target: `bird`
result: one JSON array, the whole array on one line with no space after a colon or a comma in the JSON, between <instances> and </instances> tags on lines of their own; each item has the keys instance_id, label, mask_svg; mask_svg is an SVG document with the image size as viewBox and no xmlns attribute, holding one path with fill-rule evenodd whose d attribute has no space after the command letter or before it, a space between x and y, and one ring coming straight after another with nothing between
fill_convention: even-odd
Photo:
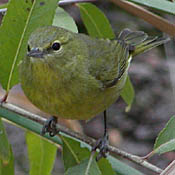
<instances>
[{"instance_id":1,"label":"bird","mask_svg":"<svg viewBox=\"0 0 175 175\"><path fill-rule=\"evenodd\" d=\"M66 119L79 120L88 120L102 112L104 113L105 124L104 137L99 139L94 147L94 149L100 148L101 156L106 157L106 145L108 142L108 138L106 122L106 109L117 100L125 84L130 64L133 57L169 41L169 38L161 37L152 37L142 31L133 31L129 29L123 29L115 39L94 38L82 33L75 33L63 28L54 26L42 26L34 31L29 38L25 56L19 65L19 72L20 82L23 90L28 99L37 107L43 111L50 114L52 117L48 119L42 130L42 134L49 132L50 136L54 136L57 132L54 128L58 117Z\"/></svg>"}]
</instances>

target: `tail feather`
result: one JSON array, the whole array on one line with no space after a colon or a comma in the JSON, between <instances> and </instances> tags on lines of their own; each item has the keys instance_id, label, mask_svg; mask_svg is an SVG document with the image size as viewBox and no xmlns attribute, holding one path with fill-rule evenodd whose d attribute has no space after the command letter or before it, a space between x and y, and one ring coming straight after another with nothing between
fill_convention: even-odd
<instances>
[{"instance_id":1,"label":"tail feather","mask_svg":"<svg viewBox=\"0 0 175 175\"><path fill-rule=\"evenodd\" d=\"M153 38L149 38L142 43L136 46L133 52L132 51L132 56L135 56L139 54L147 51L151 49L167 42L171 39L163 37L155 37Z\"/></svg>"},{"instance_id":2,"label":"tail feather","mask_svg":"<svg viewBox=\"0 0 175 175\"><path fill-rule=\"evenodd\" d=\"M129 29L124 29L119 35L118 39L121 40L122 40L127 44L129 45L129 49L131 52L132 56L135 56L139 54L149 50L160 45L169 41L170 40L169 38L161 37L148 37L148 35L142 31L136 31L134 32Z\"/></svg>"},{"instance_id":3,"label":"tail feather","mask_svg":"<svg viewBox=\"0 0 175 175\"><path fill-rule=\"evenodd\" d=\"M135 46L141 43L145 40L147 39L148 35L142 31L132 31L129 29L125 29L119 34L119 38L117 39L122 40L129 45L134 46Z\"/></svg>"}]
</instances>

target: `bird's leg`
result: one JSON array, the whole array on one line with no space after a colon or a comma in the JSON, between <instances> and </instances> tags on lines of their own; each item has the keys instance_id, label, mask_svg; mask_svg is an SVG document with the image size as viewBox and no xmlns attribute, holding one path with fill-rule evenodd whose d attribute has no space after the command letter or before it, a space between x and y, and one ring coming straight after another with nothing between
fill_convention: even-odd
<instances>
[{"instance_id":1,"label":"bird's leg","mask_svg":"<svg viewBox=\"0 0 175 175\"><path fill-rule=\"evenodd\" d=\"M102 138L98 139L95 145L93 146L92 151L96 151L96 149L99 149L99 153L96 158L97 161L103 157L105 158L107 157L108 149L109 140L108 139L107 127L107 123L106 110L104 112L104 136Z\"/></svg>"},{"instance_id":2,"label":"bird's leg","mask_svg":"<svg viewBox=\"0 0 175 175\"><path fill-rule=\"evenodd\" d=\"M41 134L42 135L44 135L48 132L51 137L55 136L58 132L58 130L56 128L57 118L53 116L49 118L45 123L42 129Z\"/></svg>"}]
</instances>

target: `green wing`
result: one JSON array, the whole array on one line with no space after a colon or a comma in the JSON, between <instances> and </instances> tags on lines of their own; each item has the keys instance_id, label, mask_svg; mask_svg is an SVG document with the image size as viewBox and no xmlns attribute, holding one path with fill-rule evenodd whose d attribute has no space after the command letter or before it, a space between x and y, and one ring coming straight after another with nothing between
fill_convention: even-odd
<instances>
[{"instance_id":1,"label":"green wing","mask_svg":"<svg viewBox=\"0 0 175 175\"><path fill-rule=\"evenodd\" d=\"M88 59L89 71L91 75L101 82L102 82L103 86L108 88L111 87L115 86L117 83L128 70L129 65L132 57L133 56L137 55L153 48L166 42L169 40L168 38L148 37L148 35L142 31L134 31L134 32L128 29L124 29L119 35L116 40L112 40L96 39L87 37L84 35L82 35L82 38L86 43L89 50L89 57Z\"/></svg>"},{"instance_id":2,"label":"green wing","mask_svg":"<svg viewBox=\"0 0 175 175\"><path fill-rule=\"evenodd\" d=\"M87 46L88 44L89 54L88 60L89 70L90 74L102 83L104 87L110 87L116 84L118 78L119 79L125 71L127 67L128 63L127 64L129 57L129 50L128 45L124 43L126 42L120 41L114 40L114 41L99 39L93 39L89 41L86 40Z\"/></svg>"},{"instance_id":3,"label":"green wing","mask_svg":"<svg viewBox=\"0 0 175 175\"><path fill-rule=\"evenodd\" d=\"M111 87L117 84L117 82L121 79L125 72L127 72L129 67L132 56L132 54L135 50L135 46L136 46L143 42L148 37L147 34L141 31L132 32L132 31L128 29L124 29L119 35L116 41L113 41L117 44L115 45L119 45L117 48L116 53L116 57L114 58L118 58L118 73L116 77L110 83L106 84L106 87Z\"/></svg>"},{"instance_id":4,"label":"green wing","mask_svg":"<svg viewBox=\"0 0 175 175\"><path fill-rule=\"evenodd\" d=\"M118 41L117 41L116 45L117 45L116 49L116 53L114 59L116 59L116 63L115 66L114 66L112 71L114 76L112 80L107 80L109 81L104 82L104 86L107 88L115 86L120 79L121 79L124 74L128 69L130 62L131 59L129 55L129 49L128 45L124 42L120 40Z\"/></svg>"}]
</instances>

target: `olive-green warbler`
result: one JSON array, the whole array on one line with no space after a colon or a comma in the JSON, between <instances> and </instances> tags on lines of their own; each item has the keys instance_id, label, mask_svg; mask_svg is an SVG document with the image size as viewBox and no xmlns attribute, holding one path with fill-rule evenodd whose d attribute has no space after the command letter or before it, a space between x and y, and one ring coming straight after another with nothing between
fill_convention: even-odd
<instances>
[{"instance_id":1,"label":"olive-green warbler","mask_svg":"<svg viewBox=\"0 0 175 175\"><path fill-rule=\"evenodd\" d=\"M117 38L112 40L106 39L101 39L93 38L84 34L78 34L59 27L51 26L45 26L40 28L39 28L31 34L28 43L28 52L19 66L20 78L21 84L24 92L31 102L39 108L55 117L60 117L68 119L75 119L84 120L89 119L101 112L106 110L109 106L117 100L125 84L126 79L130 62L133 56L137 55L164 43L169 40L166 38L150 37L142 31L132 31L128 29L124 29Z\"/></svg>"},{"instance_id":2,"label":"olive-green warbler","mask_svg":"<svg viewBox=\"0 0 175 175\"><path fill-rule=\"evenodd\" d=\"M108 108L119 96L121 91L124 86L132 56L134 56L157 46L167 41L167 38L148 37L146 33L139 31L133 32L128 29L124 29L119 35L117 39L112 40L106 39L99 39L93 38L84 34L80 34L74 33L65 29L53 26L45 26L38 29L32 33L28 42L28 51L25 57L19 67L21 85L25 94L33 104L37 106L40 109L52 115L68 119L75 119L84 120L89 119Z\"/></svg>"}]
</instances>

